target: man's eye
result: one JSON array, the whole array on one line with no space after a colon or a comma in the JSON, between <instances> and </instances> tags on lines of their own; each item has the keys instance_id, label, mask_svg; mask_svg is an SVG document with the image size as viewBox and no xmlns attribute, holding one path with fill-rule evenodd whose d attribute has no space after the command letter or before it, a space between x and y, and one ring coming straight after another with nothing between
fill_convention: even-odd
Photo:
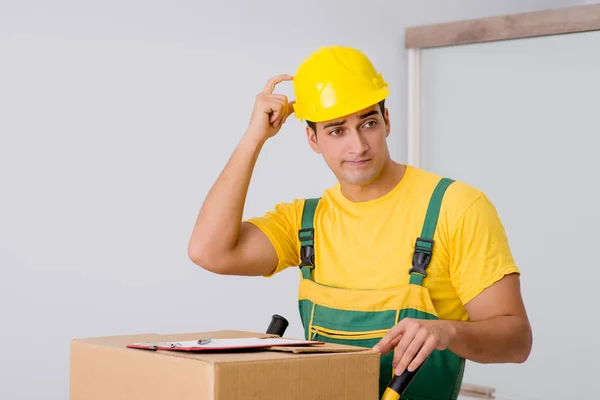
<instances>
[{"instance_id":1,"label":"man's eye","mask_svg":"<svg viewBox=\"0 0 600 400\"><path fill-rule=\"evenodd\" d=\"M376 126L377 122L375 121L371 121L367 122L364 126L368 128L371 128Z\"/></svg>"},{"instance_id":2,"label":"man's eye","mask_svg":"<svg viewBox=\"0 0 600 400\"><path fill-rule=\"evenodd\" d=\"M334 130L330 132L330 135L335 135L333 136L340 134L341 134L341 130L337 129L338 130Z\"/></svg>"}]
</instances>

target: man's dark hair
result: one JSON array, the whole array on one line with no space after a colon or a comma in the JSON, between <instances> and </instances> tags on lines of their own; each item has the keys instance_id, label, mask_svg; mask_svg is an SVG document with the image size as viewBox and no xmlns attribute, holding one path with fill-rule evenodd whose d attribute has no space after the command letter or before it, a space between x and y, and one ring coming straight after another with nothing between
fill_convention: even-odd
<instances>
[{"instance_id":1,"label":"man's dark hair","mask_svg":"<svg viewBox=\"0 0 600 400\"><path fill-rule=\"evenodd\" d=\"M316 123L311 121L306 121L309 127L316 133ZM379 104L382 115L384 114L385 106L385 99L378 103Z\"/></svg>"}]
</instances>

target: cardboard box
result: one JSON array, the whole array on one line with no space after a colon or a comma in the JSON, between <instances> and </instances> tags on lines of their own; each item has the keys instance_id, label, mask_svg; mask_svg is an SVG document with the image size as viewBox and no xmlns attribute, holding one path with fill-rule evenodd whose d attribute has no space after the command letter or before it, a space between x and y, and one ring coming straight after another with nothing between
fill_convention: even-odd
<instances>
[{"instance_id":1,"label":"cardboard box","mask_svg":"<svg viewBox=\"0 0 600 400\"><path fill-rule=\"evenodd\" d=\"M225 338L266 337L270 335L239 331L221 331L188 334L166 335L149 334L81 339L71 341L70 400L274 400L374 400L378 399L379 354L369 349L329 344L305 348L284 348L244 351L197 353L163 350L146 350L125 348L128 344L145 341L169 341L196 340L202 337Z\"/></svg>"}]
</instances>

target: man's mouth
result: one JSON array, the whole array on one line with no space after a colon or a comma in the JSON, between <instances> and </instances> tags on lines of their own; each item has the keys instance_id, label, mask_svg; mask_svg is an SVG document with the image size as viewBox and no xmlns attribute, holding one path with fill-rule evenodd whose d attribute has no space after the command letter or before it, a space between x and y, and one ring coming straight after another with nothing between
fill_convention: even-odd
<instances>
[{"instance_id":1,"label":"man's mouth","mask_svg":"<svg viewBox=\"0 0 600 400\"><path fill-rule=\"evenodd\" d=\"M354 166L360 166L365 165L368 161L369 163L370 159L362 159L358 160L351 160L345 161L345 163Z\"/></svg>"}]
</instances>

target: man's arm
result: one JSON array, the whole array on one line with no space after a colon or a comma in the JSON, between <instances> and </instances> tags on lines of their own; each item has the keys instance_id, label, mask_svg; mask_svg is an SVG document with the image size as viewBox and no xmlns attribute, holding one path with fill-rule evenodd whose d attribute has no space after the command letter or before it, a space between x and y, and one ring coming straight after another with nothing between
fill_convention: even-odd
<instances>
[{"instance_id":1,"label":"man's arm","mask_svg":"<svg viewBox=\"0 0 600 400\"><path fill-rule=\"evenodd\" d=\"M465 305L466 310L470 317L470 322L450 321L443 321L453 333L454 339L450 342L449 349L455 353L467 359L481 363L521 363L526 361L532 348L532 330L526 312L521 295L519 275L511 274L503 278Z\"/></svg>"},{"instance_id":2,"label":"man's arm","mask_svg":"<svg viewBox=\"0 0 600 400\"><path fill-rule=\"evenodd\" d=\"M273 246L265 234L252 224L242 222L243 210L250 181L259 153L267 139L275 135L293 111L292 103L288 103L287 98L282 95L272 94L275 85L284 80L292 80L291 76L281 75L269 80L263 92L257 96L249 127L224 169L209 192L200 210L188 244L188 256L196 264L210 271L221 274L242 275L266 275L277 267L277 255Z\"/></svg>"},{"instance_id":3,"label":"man's arm","mask_svg":"<svg viewBox=\"0 0 600 400\"><path fill-rule=\"evenodd\" d=\"M427 320L413 319L405 319L392 328L374 349L385 354L397 347L393 362L398 376L407 368L410 372L418 367L434 349L443 350L447 348L463 358L481 363L524 363L530 354L532 343L532 332L521 296L519 274L512 274L506 276L474 298L465 307L470 316L470 321Z\"/></svg>"}]
</instances>

